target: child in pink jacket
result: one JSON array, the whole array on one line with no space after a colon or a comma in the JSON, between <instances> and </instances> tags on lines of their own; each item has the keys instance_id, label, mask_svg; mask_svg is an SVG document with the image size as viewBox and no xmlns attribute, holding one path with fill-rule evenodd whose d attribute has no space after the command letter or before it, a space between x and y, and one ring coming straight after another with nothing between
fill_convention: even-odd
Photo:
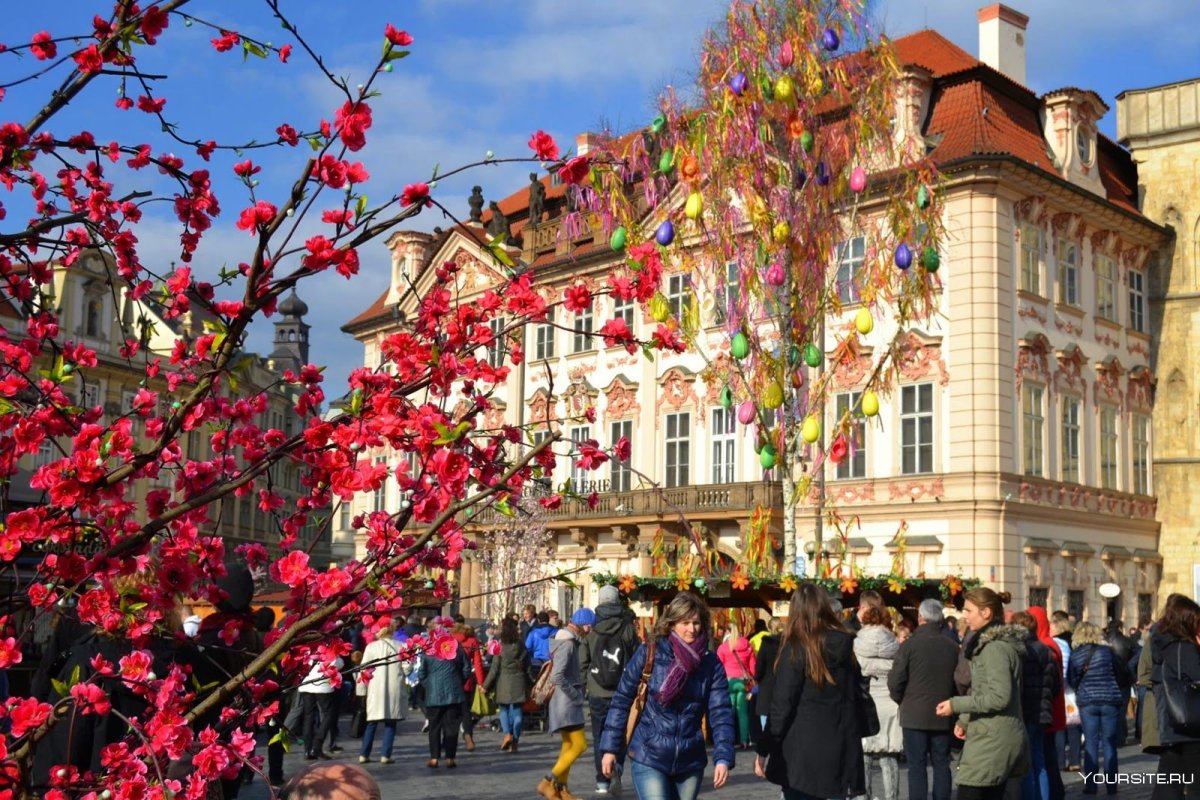
<instances>
[{"instance_id":1,"label":"child in pink jacket","mask_svg":"<svg viewBox=\"0 0 1200 800\"><path fill-rule=\"evenodd\" d=\"M737 722L738 732L738 746L742 749L748 749L750 745L750 725L748 705L749 690L755 670L755 656L748 640L740 635L736 626L731 624L727 635L717 650L717 655L723 666L728 680L731 701Z\"/></svg>"}]
</instances>

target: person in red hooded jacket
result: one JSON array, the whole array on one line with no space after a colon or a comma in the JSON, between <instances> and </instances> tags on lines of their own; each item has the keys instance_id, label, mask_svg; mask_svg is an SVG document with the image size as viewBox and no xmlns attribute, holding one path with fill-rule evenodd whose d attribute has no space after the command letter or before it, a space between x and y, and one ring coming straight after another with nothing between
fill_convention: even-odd
<instances>
[{"instance_id":1,"label":"person in red hooded jacket","mask_svg":"<svg viewBox=\"0 0 1200 800\"><path fill-rule=\"evenodd\" d=\"M486 677L483 667L482 648L473 628L465 623L465 618L460 614L455 616L454 638L458 640L467 658L471 671L463 688L466 694L462 709L462 730L467 751L471 752L475 749L474 734L475 721L472 716L471 707L476 686L483 683Z\"/></svg>"},{"instance_id":2,"label":"person in red hooded jacket","mask_svg":"<svg viewBox=\"0 0 1200 800\"><path fill-rule=\"evenodd\" d=\"M1050 789L1049 800L1062 800L1065 794L1065 789L1061 776L1058 759L1058 749L1056 745L1056 735L1066 729L1066 714L1064 684L1060 683L1057 694L1053 702L1051 724L1044 729L1044 750L1045 766L1049 773ZM1063 654L1051 634L1047 612L1043 607L1034 606L1027 609L1027 613L1035 618L1037 625L1037 639L1048 648L1058 667L1063 675Z\"/></svg>"}]
</instances>

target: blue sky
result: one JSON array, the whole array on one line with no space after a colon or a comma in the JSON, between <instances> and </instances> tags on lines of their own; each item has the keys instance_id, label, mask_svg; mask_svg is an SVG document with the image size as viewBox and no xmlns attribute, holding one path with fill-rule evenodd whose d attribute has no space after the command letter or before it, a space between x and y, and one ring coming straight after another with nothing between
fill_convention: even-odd
<instances>
[{"instance_id":1,"label":"blue sky","mask_svg":"<svg viewBox=\"0 0 1200 800\"><path fill-rule=\"evenodd\" d=\"M688 86L704 29L723 18L726 0L422 0L339 2L283 2L332 72L361 83L378 52L387 21L413 34L412 55L379 79L367 149L358 154L372 174L366 191L374 200L393 195L407 183L428 178L435 162L445 169L479 159L490 149L500 156L529 154L525 143L533 129L546 129L563 145L572 144L576 133L605 126L623 131L646 123L663 86ZM1200 30L1173 0L1077 3L1029 0L1011 4L1031 17L1027 38L1029 86L1039 93L1069 85L1093 89L1114 108L1117 92L1200 76ZM207 43L212 34L198 26L185 28L175 21L160 46L146 52L142 67L171 74L159 91L169 97L167 111L186 135L229 141L273 139L275 126L286 121L302 129L331 116L340 99L299 51L288 65L214 52ZM310 307L314 362L329 365L327 395L338 396L348 371L363 358L359 345L338 329L387 287L387 251L380 243L363 249L361 275L349 282L333 274L319 276L300 292ZM978 49L976 4L955 0L879 0L872 4L872 19L892 36L931 26L974 55ZM210 275L249 256L250 237L232 227L247 194L231 177L232 154L212 162L224 213L196 258L197 271ZM115 112L116 83L109 82L51 128L60 134L88 128L102 141L161 140L145 114ZM12 44L46 28L55 34L86 33L91 15L109 4L66 0L7 8L2 41ZM480 183L488 200L503 197L526 183L529 165L491 166L439 184L437 195L461 214L471 185ZM251 1L198 2L186 7L194 14L279 44L288 39L262 6ZM306 149L253 154L262 166L260 197L279 198L308 154ZM165 265L175 256L173 220L166 209L150 210L141 234L144 261ZM54 84L44 79L12 90L0 105L2 119L23 119ZM33 59L0 56L0 81L7 82L34 68ZM117 188L143 188L155 175L116 171ZM271 325L261 323L251 336L250 348L270 352ZM427 211L411 226L427 230L446 221ZM1115 109L1101 123L1102 131L1115 137ZM5 195L10 211L7 228L23 217ZM186 148L178 148L191 165L198 161Z\"/></svg>"}]
</instances>

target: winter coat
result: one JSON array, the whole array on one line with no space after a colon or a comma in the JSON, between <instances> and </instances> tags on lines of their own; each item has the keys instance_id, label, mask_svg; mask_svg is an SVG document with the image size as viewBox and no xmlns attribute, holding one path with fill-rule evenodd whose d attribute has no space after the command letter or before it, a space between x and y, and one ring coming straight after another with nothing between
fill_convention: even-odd
<instances>
[{"instance_id":1,"label":"winter coat","mask_svg":"<svg viewBox=\"0 0 1200 800\"><path fill-rule=\"evenodd\" d=\"M658 692L666 678L675 657L670 637L657 639L645 706L628 748L628 755L632 760L672 776L679 776L705 769L708 763L702 721L706 717L713 741L713 762L733 768L735 764L734 746L735 726L727 679L715 653L706 650L677 697L667 706L658 701ZM647 656L647 645L642 645L634 653L613 696L600 741L601 753L618 753L625 743L625 728L631 706L639 687Z\"/></svg>"},{"instance_id":2,"label":"winter coat","mask_svg":"<svg viewBox=\"0 0 1200 800\"><path fill-rule=\"evenodd\" d=\"M865 793L865 782L862 731L857 712L863 677L853 653L854 635L844 630L831 630L825 634L822 652L833 681L819 687L808 678L805 654L801 648L785 647L777 663L774 689L766 726L757 743L757 753L767 758L766 775L771 782L817 798L856 797Z\"/></svg>"},{"instance_id":3,"label":"winter coat","mask_svg":"<svg viewBox=\"0 0 1200 800\"><path fill-rule=\"evenodd\" d=\"M469 694L473 693L476 685L482 683L486 676L484 672L482 658L482 647L478 638L472 634L468 634L461 632L454 632L454 637L458 642L466 657L469 668L467 678L464 684L464 691Z\"/></svg>"},{"instance_id":4,"label":"winter coat","mask_svg":"<svg viewBox=\"0 0 1200 800\"><path fill-rule=\"evenodd\" d=\"M1079 707L1107 705L1124 707L1128 701L1130 680L1126 663L1117 656L1107 644L1083 644L1072 651L1068 672L1068 683L1075 691Z\"/></svg>"},{"instance_id":5,"label":"winter coat","mask_svg":"<svg viewBox=\"0 0 1200 800\"><path fill-rule=\"evenodd\" d=\"M936 704L956 694L954 676L959 656L959 648L953 641L944 636L936 623L927 623L919 626L912 636L900 645L887 681L890 697L900 705L898 717L901 727L919 730L945 732L952 726L952 719L936 716Z\"/></svg>"},{"instance_id":6,"label":"winter coat","mask_svg":"<svg viewBox=\"0 0 1200 800\"><path fill-rule=\"evenodd\" d=\"M1037 640L1046 646L1058 670L1059 677L1057 682L1058 690L1053 699L1050 722L1046 728L1047 732L1055 733L1066 728L1065 689L1069 651L1063 652L1062 648L1065 644L1052 637L1046 610L1038 605L1028 608L1028 613L1035 618L1037 625Z\"/></svg>"},{"instance_id":7,"label":"winter coat","mask_svg":"<svg viewBox=\"0 0 1200 800\"><path fill-rule=\"evenodd\" d=\"M1050 725L1053 718L1053 707L1056 696L1061 694L1061 672L1050 651L1033 633L1029 633L1026 642L1022 676L1022 714L1026 724Z\"/></svg>"},{"instance_id":8,"label":"winter coat","mask_svg":"<svg viewBox=\"0 0 1200 800\"><path fill-rule=\"evenodd\" d=\"M1143 695L1142 723L1142 750L1147 753L1159 753L1161 749L1157 710L1157 702L1152 679L1153 660L1152 629L1143 633L1143 644L1136 671L1136 684L1148 690Z\"/></svg>"},{"instance_id":9,"label":"winter coat","mask_svg":"<svg viewBox=\"0 0 1200 800\"><path fill-rule=\"evenodd\" d=\"M302 694L331 694L335 691L331 681L325 671L326 665L323 661L315 660L311 663L309 672L296 691ZM331 665L339 671L344 667L344 660L336 656Z\"/></svg>"},{"instance_id":10,"label":"winter coat","mask_svg":"<svg viewBox=\"0 0 1200 800\"><path fill-rule=\"evenodd\" d=\"M886 627L881 625L864 625L855 637L853 649L863 675L869 682L869 692L875 704L880 723L880 731L877 735L863 739L863 752L869 754L898 754L903 752L903 735L898 716L898 705L891 697L888 690L887 681L899 648L895 635Z\"/></svg>"},{"instance_id":11,"label":"winter coat","mask_svg":"<svg viewBox=\"0 0 1200 800\"><path fill-rule=\"evenodd\" d=\"M1122 632L1119 624L1113 623L1105 632L1105 637L1106 641L1118 658L1128 664L1133 653L1135 642L1133 639Z\"/></svg>"},{"instance_id":12,"label":"winter coat","mask_svg":"<svg viewBox=\"0 0 1200 800\"><path fill-rule=\"evenodd\" d=\"M366 695L364 707L367 721L400 720L404 718L407 694L404 665L399 658L399 646L392 638L374 640L365 646L362 657L362 666L372 671L366 682L358 682L359 692Z\"/></svg>"},{"instance_id":13,"label":"winter coat","mask_svg":"<svg viewBox=\"0 0 1200 800\"><path fill-rule=\"evenodd\" d=\"M972 640L979 634L975 631L968 630L964 637L959 651L958 662L954 674L956 693L963 696L968 695L971 685L971 664L966 654L971 647Z\"/></svg>"},{"instance_id":14,"label":"winter coat","mask_svg":"<svg viewBox=\"0 0 1200 800\"><path fill-rule=\"evenodd\" d=\"M531 656L532 661L542 663L550 659L550 641L554 636L558 629L551 625L538 623L531 627L524 643Z\"/></svg>"},{"instance_id":15,"label":"winter coat","mask_svg":"<svg viewBox=\"0 0 1200 800\"><path fill-rule=\"evenodd\" d=\"M470 666L463 651L460 647L453 658L443 659L429 654L422 658L418 673L418 679L425 692L424 706L450 706L462 703L466 698L464 686L470 672Z\"/></svg>"},{"instance_id":16,"label":"winter coat","mask_svg":"<svg viewBox=\"0 0 1200 800\"><path fill-rule=\"evenodd\" d=\"M758 687L757 700L757 710L760 715L764 715L769 710L772 699L775 665L779 652L781 641L780 636L768 635L761 640L759 649L756 655L756 665L754 677Z\"/></svg>"},{"instance_id":17,"label":"winter coat","mask_svg":"<svg viewBox=\"0 0 1200 800\"><path fill-rule=\"evenodd\" d=\"M966 737L957 777L960 786L991 787L1005 783L1009 778L1022 777L1028 770L1026 733L1022 716L1020 684L1027 631L1023 626L993 623L976 634L978 642L968 656L971 669L970 695L951 698L953 713L960 715L959 724L966 730Z\"/></svg>"},{"instance_id":18,"label":"winter coat","mask_svg":"<svg viewBox=\"0 0 1200 800\"><path fill-rule=\"evenodd\" d=\"M553 662L551 680L556 688L548 703L548 730L552 733L567 728L581 726L585 723L583 709L585 702L578 650L579 639L570 628L559 629L550 643L550 655Z\"/></svg>"},{"instance_id":19,"label":"winter coat","mask_svg":"<svg viewBox=\"0 0 1200 800\"><path fill-rule=\"evenodd\" d=\"M753 651L747 639L740 636L733 640L721 643L716 652L718 657L721 662L728 680L739 679L743 680L753 677L756 662Z\"/></svg>"},{"instance_id":20,"label":"winter coat","mask_svg":"<svg viewBox=\"0 0 1200 800\"><path fill-rule=\"evenodd\" d=\"M528 663L528 651L520 641L502 645L499 656L493 658L490 670L483 685L486 691L495 693L495 701L501 705L523 704L527 698L529 690Z\"/></svg>"},{"instance_id":21,"label":"winter coat","mask_svg":"<svg viewBox=\"0 0 1200 800\"><path fill-rule=\"evenodd\" d=\"M1177 732L1172 726L1168 717L1164 684L1190 683L1200 681L1200 649L1195 642L1181 639L1160 633L1152 635L1153 664L1151 675L1155 697L1155 709L1160 745L1165 746L1200 741L1200 737L1194 737ZM1147 717L1143 713L1143 729Z\"/></svg>"},{"instance_id":22,"label":"winter coat","mask_svg":"<svg viewBox=\"0 0 1200 800\"><path fill-rule=\"evenodd\" d=\"M587 677L587 692L590 697L605 699L612 697L616 688L605 688L598 683L596 677L599 671L597 665L602 658L616 659L622 670L640 644L632 611L619 603L602 603L595 608L596 621L591 630L584 639L580 651L581 669ZM614 643L614 638L616 647L608 649L607 653L600 653L600 642Z\"/></svg>"}]
</instances>

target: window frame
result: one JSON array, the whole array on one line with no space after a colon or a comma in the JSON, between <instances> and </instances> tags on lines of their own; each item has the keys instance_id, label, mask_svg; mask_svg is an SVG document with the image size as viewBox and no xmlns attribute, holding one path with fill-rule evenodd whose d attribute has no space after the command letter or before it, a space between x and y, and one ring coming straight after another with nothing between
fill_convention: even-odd
<instances>
[{"instance_id":1,"label":"window frame","mask_svg":"<svg viewBox=\"0 0 1200 800\"><path fill-rule=\"evenodd\" d=\"M553 311L548 309L546 321L535 323L534 342L534 360L549 360L555 358L557 329L553 321Z\"/></svg>"},{"instance_id":2,"label":"window frame","mask_svg":"<svg viewBox=\"0 0 1200 800\"><path fill-rule=\"evenodd\" d=\"M664 442L665 446L664 463L665 477L664 484L665 488L673 488L690 485L690 465L691 461L690 446L690 423L691 411L680 411L667 414L664 421ZM680 428L681 421L683 430L681 435ZM674 435L671 434L674 426Z\"/></svg>"},{"instance_id":3,"label":"window frame","mask_svg":"<svg viewBox=\"0 0 1200 800\"><path fill-rule=\"evenodd\" d=\"M386 479L378 488L372 492L371 499L371 512L381 512L386 511L387 496L386 498L388 481ZM381 464L387 466L387 460L386 456L377 456L373 459L373 463L376 467Z\"/></svg>"},{"instance_id":4,"label":"window frame","mask_svg":"<svg viewBox=\"0 0 1200 800\"><path fill-rule=\"evenodd\" d=\"M630 458L626 460L618 460L615 456L611 458L610 471L610 489L615 492L626 492L632 489L632 469L631 464L633 456L632 450L634 443L632 418L610 421L610 447L614 447L622 436L626 437L630 444Z\"/></svg>"},{"instance_id":5,"label":"window frame","mask_svg":"<svg viewBox=\"0 0 1200 800\"><path fill-rule=\"evenodd\" d=\"M1060 479L1064 482L1080 484L1082 480L1081 436L1082 432L1082 399L1068 395L1063 397L1060 406ZM1073 414L1068 414L1068 408L1073 409Z\"/></svg>"},{"instance_id":6,"label":"window frame","mask_svg":"<svg viewBox=\"0 0 1200 800\"><path fill-rule=\"evenodd\" d=\"M687 304L691 303L692 285L690 273L675 273L667 276L667 290L665 294L672 318L681 320Z\"/></svg>"},{"instance_id":7,"label":"window frame","mask_svg":"<svg viewBox=\"0 0 1200 800\"><path fill-rule=\"evenodd\" d=\"M594 351L593 337L594 333L594 318L591 306L576 314L572 326L573 335L572 340L572 354L588 353Z\"/></svg>"},{"instance_id":8,"label":"window frame","mask_svg":"<svg viewBox=\"0 0 1200 800\"><path fill-rule=\"evenodd\" d=\"M1035 295L1042 296L1041 283L1043 240L1043 232L1041 227L1029 222L1022 222L1019 227L1019 274L1020 290ZM1028 241L1032 238L1033 242Z\"/></svg>"},{"instance_id":9,"label":"window frame","mask_svg":"<svg viewBox=\"0 0 1200 800\"><path fill-rule=\"evenodd\" d=\"M1097 254L1094 259L1095 265L1094 269L1096 286L1096 314L1097 318L1115 322L1117 320L1116 261L1110 256L1103 254ZM1107 269L1102 269L1102 265L1107 265Z\"/></svg>"},{"instance_id":10,"label":"window frame","mask_svg":"<svg viewBox=\"0 0 1200 800\"><path fill-rule=\"evenodd\" d=\"M931 382L901 385L900 419L901 457L900 474L905 475L933 474L936 470L936 431L935 424L936 400ZM929 431L929 441L922 441L921 432L921 421L928 419ZM928 390L929 409L922 409L921 396L923 389ZM912 394L914 411L906 411L908 404L906 397ZM922 469L922 453L928 453L928 469ZM906 464L906 456L912 452L913 468L909 469ZM916 441L907 442L910 424Z\"/></svg>"},{"instance_id":11,"label":"window frame","mask_svg":"<svg viewBox=\"0 0 1200 800\"><path fill-rule=\"evenodd\" d=\"M1119 492L1119 424L1120 416L1116 407L1104 405L1099 408L1098 433L1098 475L1100 488Z\"/></svg>"},{"instance_id":12,"label":"window frame","mask_svg":"<svg viewBox=\"0 0 1200 800\"><path fill-rule=\"evenodd\" d=\"M844 305L856 304L861 302L859 283L865 261L866 248L865 243L865 236L856 236L838 243L836 253L835 278L835 288L840 302ZM861 251L857 256L854 252L861 247Z\"/></svg>"},{"instance_id":13,"label":"window frame","mask_svg":"<svg viewBox=\"0 0 1200 800\"><path fill-rule=\"evenodd\" d=\"M636 316L635 312L636 304L633 299L623 300L614 298L613 305L614 318L620 318L624 320L631 334L634 332Z\"/></svg>"},{"instance_id":14,"label":"window frame","mask_svg":"<svg viewBox=\"0 0 1200 800\"><path fill-rule=\"evenodd\" d=\"M867 468L866 427L865 418L861 411L861 389L836 393L834 402L835 414L835 421L839 421L849 408L851 412L851 434L854 438L853 455L849 455L841 463L836 465L835 477L839 480L858 480L867 478Z\"/></svg>"},{"instance_id":15,"label":"window frame","mask_svg":"<svg viewBox=\"0 0 1200 800\"><path fill-rule=\"evenodd\" d=\"M1150 494L1151 465L1151 419L1148 414L1134 413L1131 416L1131 489L1134 494L1146 495Z\"/></svg>"},{"instance_id":16,"label":"window frame","mask_svg":"<svg viewBox=\"0 0 1200 800\"><path fill-rule=\"evenodd\" d=\"M1128 269L1127 274L1127 281L1129 301L1129 329L1139 333L1146 333L1146 307L1145 274L1142 270ZM1137 287L1133 286L1136 281Z\"/></svg>"},{"instance_id":17,"label":"window frame","mask_svg":"<svg viewBox=\"0 0 1200 800\"><path fill-rule=\"evenodd\" d=\"M574 425L569 430L569 439L571 443L571 459L570 478L571 484L575 491L580 491L588 479L587 476L592 470L584 470L579 467L577 457L580 444L592 438L590 425Z\"/></svg>"},{"instance_id":18,"label":"window frame","mask_svg":"<svg viewBox=\"0 0 1200 800\"><path fill-rule=\"evenodd\" d=\"M710 409L710 435L711 475L713 484L729 484L736 480L737 457L736 438L736 416L733 408L727 409L723 406L716 406Z\"/></svg>"},{"instance_id":19,"label":"window frame","mask_svg":"<svg viewBox=\"0 0 1200 800\"><path fill-rule=\"evenodd\" d=\"M494 369L502 366L507 353L506 335L504 333L506 319L498 314L488 321L488 326L491 332L491 339L486 346L486 358L489 365Z\"/></svg>"},{"instance_id":20,"label":"window frame","mask_svg":"<svg viewBox=\"0 0 1200 800\"><path fill-rule=\"evenodd\" d=\"M1045 463L1046 448L1045 443L1045 405L1046 388L1041 384L1026 381L1022 384L1021 395L1022 441L1022 474L1034 477L1046 477Z\"/></svg>"},{"instance_id":21,"label":"window frame","mask_svg":"<svg viewBox=\"0 0 1200 800\"><path fill-rule=\"evenodd\" d=\"M1080 307L1079 264L1079 244L1072 240L1065 239L1058 242L1057 255L1057 295L1059 303L1076 308Z\"/></svg>"},{"instance_id":22,"label":"window frame","mask_svg":"<svg viewBox=\"0 0 1200 800\"><path fill-rule=\"evenodd\" d=\"M738 297L740 274L737 261L731 260L724 263L723 274L723 281L718 283L714 293L714 324L722 325L729 321L731 314L731 307Z\"/></svg>"}]
</instances>

